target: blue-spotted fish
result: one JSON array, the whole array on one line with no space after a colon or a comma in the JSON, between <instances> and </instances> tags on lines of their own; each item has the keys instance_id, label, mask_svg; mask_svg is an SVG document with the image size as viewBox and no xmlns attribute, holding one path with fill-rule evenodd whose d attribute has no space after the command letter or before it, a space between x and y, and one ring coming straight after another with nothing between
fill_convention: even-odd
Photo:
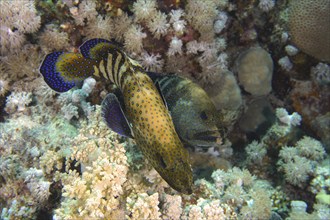
<instances>
[{"instance_id":1,"label":"blue-spotted fish","mask_svg":"<svg viewBox=\"0 0 330 220\"><path fill-rule=\"evenodd\" d=\"M67 91L76 85L76 83L88 77L93 76L109 80L115 84L121 91L123 98L123 103L120 103L114 94L109 94L102 103L102 114L108 126L116 132L129 137L133 137L144 155L161 176L171 187L180 192L187 194L191 194L193 181L188 151L183 146L175 130L171 117L161 96L158 89L150 78L138 63L125 54L116 43L102 39L93 39L85 42L80 48L80 53L75 53L55 52L46 56L40 68L40 71L48 85L57 92L63 92Z\"/></svg>"}]
</instances>

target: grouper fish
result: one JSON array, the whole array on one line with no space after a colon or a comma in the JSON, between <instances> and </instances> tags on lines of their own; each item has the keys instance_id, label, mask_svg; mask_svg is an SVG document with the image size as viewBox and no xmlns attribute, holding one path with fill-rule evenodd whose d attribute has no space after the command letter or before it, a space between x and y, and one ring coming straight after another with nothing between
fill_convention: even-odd
<instances>
[{"instance_id":1,"label":"grouper fish","mask_svg":"<svg viewBox=\"0 0 330 220\"><path fill-rule=\"evenodd\" d=\"M222 142L223 130L222 120L221 116L217 111L215 106L207 94L200 86L189 79L172 74L173 75L164 75L152 72L148 72L149 77L157 84L158 84L163 98L164 98L174 123L177 133L186 146L192 147L197 151L206 151L210 148L220 146Z\"/></svg>"},{"instance_id":2,"label":"grouper fish","mask_svg":"<svg viewBox=\"0 0 330 220\"><path fill-rule=\"evenodd\" d=\"M221 114L218 113L215 106L203 88L189 79L172 74L168 74L166 75L152 72L146 72L157 86L165 102L170 113L176 130L180 138L183 142L185 146L192 148L196 151L201 152L205 152L212 148L221 146L223 137L225 132L225 129L222 123L223 120ZM119 92L115 91L118 98L123 99Z\"/></svg>"},{"instance_id":3,"label":"grouper fish","mask_svg":"<svg viewBox=\"0 0 330 220\"><path fill-rule=\"evenodd\" d=\"M134 138L142 153L161 176L173 189L186 194L192 194L193 177L188 152L184 147L176 132L171 116L157 87L139 64L125 53L117 43L99 38L86 41L80 48L80 53L54 52L47 55L40 67L40 71L43 76L46 83L54 90L58 92L64 92L69 90L74 87L77 83L91 76L112 81L120 90L123 97L123 103L119 102L118 98L112 93L106 97L102 104L102 114L108 126L116 132L125 136Z\"/></svg>"}]
</instances>

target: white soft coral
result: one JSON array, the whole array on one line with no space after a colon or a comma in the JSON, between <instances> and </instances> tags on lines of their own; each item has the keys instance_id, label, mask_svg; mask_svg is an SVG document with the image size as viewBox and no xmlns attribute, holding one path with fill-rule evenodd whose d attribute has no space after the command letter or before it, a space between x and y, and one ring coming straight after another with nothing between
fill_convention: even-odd
<instances>
[{"instance_id":1,"label":"white soft coral","mask_svg":"<svg viewBox=\"0 0 330 220\"><path fill-rule=\"evenodd\" d=\"M124 43L126 50L132 53L138 53L142 52L143 47L143 43L142 41L147 35L143 32L142 31L142 27L139 25L132 25L127 31L124 36L125 43Z\"/></svg>"},{"instance_id":2,"label":"white soft coral","mask_svg":"<svg viewBox=\"0 0 330 220\"><path fill-rule=\"evenodd\" d=\"M137 21L141 21L149 19L151 16L152 18L155 12L156 14L156 1L154 0L138 0L133 4L133 8L132 10L134 13L135 17Z\"/></svg>"},{"instance_id":3,"label":"white soft coral","mask_svg":"<svg viewBox=\"0 0 330 220\"><path fill-rule=\"evenodd\" d=\"M170 13L171 18L170 19L170 23L171 23L173 28L175 32L176 33L180 35L183 34L184 30L185 30L186 22L185 20L181 20L179 19L185 15L182 9L177 9L179 10L172 10Z\"/></svg>"},{"instance_id":4,"label":"white soft coral","mask_svg":"<svg viewBox=\"0 0 330 220\"><path fill-rule=\"evenodd\" d=\"M168 51L168 55L169 55L182 54L182 44L183 46L182 40L177 38L178 37L173 37L170 43L169 49Z\"/></svg>"},{"instance_id":5,"label":"white soft coral","mask_svg":"<svg viewBox=\"0 0 330 220\"><path fill-rule=\"evenodd\" d=\"M263 11L266 12L270 11L274 6L275 4L275 0L260 0L259 3L258 7Z\"/></svg>"},{"instance_id":6,"label":"white soft coral","mask_svg":"<svg viewBox=\"0 0 330 220\"><path fill-rule=\"evenodd\" d=\"M143 52L140 60L139 60L144 68L148 71L150 71L161 72L164 64L164 60L161 59L161 55L157 53L158 54L147 53L149 52Z\"/></svg>"},{"instance_id":7,"label":"white soft coral","mask_svg":"<svg viewBox=\"0 0 330 220\"><path fill-rule=\"evenodd\" d=\"M169 25L167 22L167 18L166 14L159 11L158 10L154 17L153 16L147 24L147 25L149 29L158 40L161 37L159 36L163 36L166 34L169 27Z\"/></svg>"},{"instance_id":8,"label":"white soft coral","mask_svg":"<svg viewBox=\"0 0 330 220\"><path fill-rule=\"evenodd\" d=\"M1 10L0 17L1 24L0 29L0 54L4 55L13 50L22 46L22 45L25 40L25 33L32 33L36 32L39 28L41 23L41 19L38 15L33 0L25 0L23 1L0 1L0 6Z\"/></svg>"}]
</instances>

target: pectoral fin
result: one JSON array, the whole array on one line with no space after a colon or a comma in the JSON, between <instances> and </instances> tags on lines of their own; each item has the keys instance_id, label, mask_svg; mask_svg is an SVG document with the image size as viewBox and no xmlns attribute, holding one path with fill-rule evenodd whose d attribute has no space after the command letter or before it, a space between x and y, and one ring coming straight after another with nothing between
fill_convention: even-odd
<instances>
[{"instance_id":1,"label":"pectoral fin","mask_svg":"<svg viewBox=\"0 0 330 220\"><path fill-rule=\"evenodd\" d=\"M163 97L163 93L162 93L160 85L158 81L157 82L156 80L155 85L161 97L166 108L167 110L168 108L167 103L164 96Z\"/></svg>"},{"instance_id":2,"label":"pectoral fin","mask_svg":"<svg viewBox=\"0 0 330 220\"><path fill-rule=\"evenodd\" d=\"M121 135L128 137L133 138L133 135L127 119L123 111L120 103L117 98L115 94L111 93L106 96L102 103L102 116L108 127L115 132Z\"/></svg>"}]
</instances>

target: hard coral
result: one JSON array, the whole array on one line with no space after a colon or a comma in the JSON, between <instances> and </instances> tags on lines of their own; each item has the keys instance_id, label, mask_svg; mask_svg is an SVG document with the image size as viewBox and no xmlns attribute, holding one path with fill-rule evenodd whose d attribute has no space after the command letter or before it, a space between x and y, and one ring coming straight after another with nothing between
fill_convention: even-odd
<instances>
[{"instance_id":1,"label":"hard coral","mask_svg":"<svg viewBox=\"0 0 330 220\"><path fill-rule=\"evenodd\" d=\"M245 51L241 54L237 60L237 70L240 83L242 84L245 90L253 95L266 95L272 90L271 83L273 72L273 61L269 53L260 47L252 48Z\"/></svg>"},{"instance_id":2,"label":"hard coral","mask_svg":"<svg viewBox=\"0 0 330 220\"><path fill-rule=\"evenodd\" d=\"M330 27L329 23L330 19L330 0L291 0L289 6L289 22L290 32L292 37L292 41L303 51L308 54L320 60L330 62L330 42L329 38L330 34Z\"/></svg>"},{"instance_id":3,"label":"hard coral","mask_svg":"<svg viewBox=\"0 0 330 220\"><path fill-rule=\"evenodd\" d=\"M19 112L21 112L25 110L27 105L29 105L32 100L31 95L31 93L23 92L19 93L13 93L9 96L7 98L6 110L8 113L12 113L16 111Z\"/></svg>"}]
</instances>

